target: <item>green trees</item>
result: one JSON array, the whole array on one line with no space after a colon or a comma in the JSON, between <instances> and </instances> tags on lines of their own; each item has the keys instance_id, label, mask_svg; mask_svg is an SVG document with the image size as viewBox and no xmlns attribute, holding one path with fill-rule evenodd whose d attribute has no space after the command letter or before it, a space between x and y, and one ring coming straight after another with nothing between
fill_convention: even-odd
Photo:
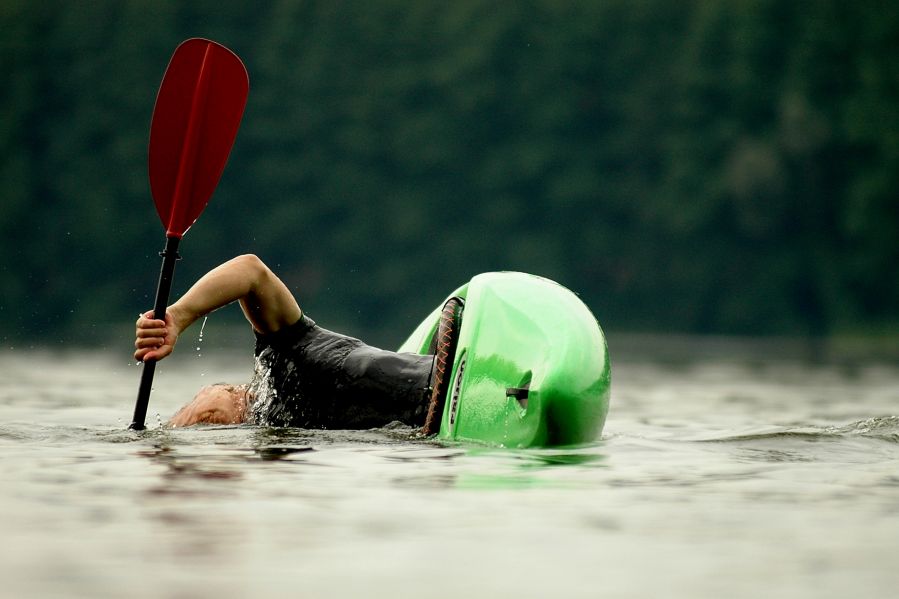
<instances>
[{"instance_id":1,"label":"green trees","mask_svg":"<svg viewBox=\"0 0 899 599\"><path fill-rule=\"evenodd\" d=\"M581 294L607 328L736 333L826 333L835 329L896 325L899 308L897 183L899 143L897 104L899 13L887 3L822 1L800 6L776 1L701 2L491 2L417 3L272 2L261 7L133 1L50 6L7 1L0 10L0 65L6 83L0 95L0 241L5 259L0 264L0 338L66 337L131 317L150 304L162 237L146 184L146 136L155 92L171 50L186 36L207 36L226 44L243 57L251 74L250 99L234 152L210 207L185 241L175 289L234 253L255 251L282 274L311 315L328 324L392 346L451 288L484 269L518 269L553 277Z\"/></svg>"}]
</instances>

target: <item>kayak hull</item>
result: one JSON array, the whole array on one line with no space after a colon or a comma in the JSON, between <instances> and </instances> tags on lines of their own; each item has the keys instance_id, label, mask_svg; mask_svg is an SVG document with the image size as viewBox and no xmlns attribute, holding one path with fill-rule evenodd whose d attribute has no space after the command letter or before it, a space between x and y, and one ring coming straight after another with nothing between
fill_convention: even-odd
<instances>
[{"instance_id":1,"label":"kayak hull","mask_svg":"<svg viewBox=\"0 0 899 599\"><path fill-rule=\"evenodd\" d=\"M480 274L449 295L464 301L447 394L440 423L438 438L450 441L476 442L509 447L535 447L583 444L595 441L601 433L609 407L611 372L606 340L596 318L574 293L553 281L525 273L500 272ZM443 303L415 329L399 351L426 353L432 350L442 307Z\"/></svg>"}]
</instances>

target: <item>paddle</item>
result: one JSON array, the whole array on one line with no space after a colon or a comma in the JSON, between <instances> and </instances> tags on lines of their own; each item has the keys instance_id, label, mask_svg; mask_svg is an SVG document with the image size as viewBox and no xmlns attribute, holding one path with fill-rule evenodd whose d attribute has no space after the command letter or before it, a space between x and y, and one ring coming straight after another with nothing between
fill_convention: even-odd
<instances>
[{"instance_id":1,"label":"paddle","mask_svg":"<svg viewBox=\"0 0 899 599\"><path fill-rule=\"evenodd\" d=\"M248 94L248 76L245 67L236 55L225 47L206 39L192 38L177 47L167 68L158 93L151 123L149 150L149 176L151 189L156 208L166 232L166 240L154 307L154 318L164 319L181 238L197 219L206 206L223 172L239 126ZM144 364L133 419L129 429L143 430L156 362L148 359Z\"/></svg>"}]
</instances>

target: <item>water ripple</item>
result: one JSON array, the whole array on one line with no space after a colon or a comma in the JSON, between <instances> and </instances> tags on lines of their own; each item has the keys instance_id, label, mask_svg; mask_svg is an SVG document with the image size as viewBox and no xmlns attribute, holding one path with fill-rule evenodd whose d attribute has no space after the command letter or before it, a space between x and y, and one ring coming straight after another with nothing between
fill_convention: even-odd
<instances>
[{"instance_id":1,"label":"water ripple","mask_svg":"<svg viewBox=\"0 0 899 599\"><path fill-rule=\"evenodd\" d=\"M884 417L874 417L839 426L832 425L823 427L814 425L796 426L768 426L749 429L738 432L704 434L681 438L681 441L719 443L736 442L790 438L798 438L828 440L851 437L862 437L886 441L893 443L899 443L899 416L888 416Z\"/></svg>"}]
</instances>

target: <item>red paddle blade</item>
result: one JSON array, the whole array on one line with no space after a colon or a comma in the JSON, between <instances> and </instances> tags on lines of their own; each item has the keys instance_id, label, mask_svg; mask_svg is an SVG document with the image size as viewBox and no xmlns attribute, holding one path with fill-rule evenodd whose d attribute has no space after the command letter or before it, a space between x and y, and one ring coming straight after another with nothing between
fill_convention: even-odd
<instances>
[{"instance_id":1,"label":"red paddle blade","mask_svg":"<svg viewBox=\"0 0 899 599\"><path fill-rule=\"evenodd\" d=\"M227 48L209 40L192 38L179 45L172 56L158 93L151 125L149 151L149 173L152 195L167 236L181 238L203 211L219 181L235 139L246 102L249 84L247 72L241 60Z\"/></svg>"}]
</instances>

